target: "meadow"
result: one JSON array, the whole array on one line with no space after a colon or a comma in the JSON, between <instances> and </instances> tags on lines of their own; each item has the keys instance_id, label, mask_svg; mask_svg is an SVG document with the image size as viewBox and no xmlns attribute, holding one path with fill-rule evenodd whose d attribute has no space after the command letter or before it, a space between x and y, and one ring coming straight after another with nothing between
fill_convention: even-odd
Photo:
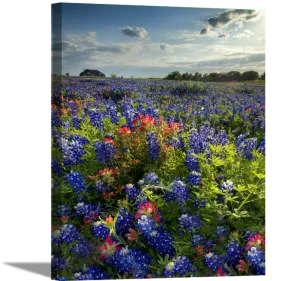
<instances>
[{"instance_id":1,"label":"meadow","mask_svg":"<svg viewBox=\"0 0 285 281\"><path fill-rule=\"evenodd\" d=\"M265 275L265 87L242 84L195 83L160 80L112 79L84 80L71 78L64 80L54 78L52 82L52 241L52 278L59 280L90 280L142 278Z\"/></svg>"}]
</instances>

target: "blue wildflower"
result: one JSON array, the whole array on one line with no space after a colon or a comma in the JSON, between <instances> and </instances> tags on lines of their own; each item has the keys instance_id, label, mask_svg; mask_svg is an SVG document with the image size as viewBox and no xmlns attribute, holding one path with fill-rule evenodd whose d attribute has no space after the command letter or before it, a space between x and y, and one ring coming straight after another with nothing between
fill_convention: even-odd
<instances>
[{"instance_id":1,"label":"blue wildflower","mask_svg":"<svg viewBox=\"0 0 285 281\"><path fill-rule=\"evenodd\" d=\"M201 227L202 225L200 221L200 217L198 216L190 216L187 214L183 214L182 216L178 218L181 228L186 230L190 233L192 233L197 229Z\"/></svg>"},{"instance_id":2,"label":"blue wildflower","mask_svg":"<svg viewBox=\"0 0 285 281\"><path fill-rule=\"evenodd\" d=\"M75 191L79 194L87 190L87 185L84 181L84 179L82 175L77 172L71 171L69 175L66 176L66 179L70 186L72 186L74 191Z\"/></svg>"},{"instance_id":3,"label":"blue wildflower","mask_svg":"<svg viewBox=\"0 0 285 281\"><path fill-rule=\"evenodd\" d=\"M152 161L153 160L157 160L159 156L160 148L159 144L157 140L156 133L154 132L149 132L151 133L147 133L148 152L148 154Z\"/></svg>"},{"instance_id":4,"label":"blue wildflower","mask_svg":"<svg viewBox=\"0 0 285 281\"><path fill-rule=\"evenodd\" d=\"M93 224L93 228L92 232L93 232L95 238L99 238L102 240L100 241L105 241L110 233L110 229L106 227L103 223L104 222L98 221L94 223Z\"/></svg>"}]
</instances>

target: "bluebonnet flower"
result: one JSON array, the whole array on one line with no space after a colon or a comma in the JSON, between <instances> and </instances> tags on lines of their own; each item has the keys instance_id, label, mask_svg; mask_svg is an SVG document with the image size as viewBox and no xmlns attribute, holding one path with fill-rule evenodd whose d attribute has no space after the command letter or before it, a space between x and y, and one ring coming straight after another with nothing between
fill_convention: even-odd
<instances>
[{"instance_id":1,"label":"bluebonnet flower","mask_svg":"<svg viewBox=\"0 0 285 281\"><path fill-rule=\"evenodd\" d=\"M195 207L199 209L204 208L207 203L207 200L206 199L202 199L197 197L193 203L193 207Z\"/></svg>"},{"instance_id":2,"label":"bluebonnet flower","mask_svg":"<svg viewBox=\"0 0 285 281\"><path fill-rule=\"evenodd\" d=\"M159 183L159 179L156 175L155 173L151 173L147 175L146 175L144 179L144 184L153 183L153 184L157 184Z\"/></svg>"},{"instance_id":3,"label":"bluebonnet flower","mask_svg":"<svg viewBox=\"0 0 285 281\"><path fill-rule=\"evenodd\" d=\"M56 159L52 159L51 162L52 175L57 174L58 176L62 176L64 173L64 171L60 164Z\"/></svg>"},{"instance_id":4,"label":"bluebonnet flower","mask_svg":"<svg viewBox=\"0 0 285 281\"><path fill-rule=\"evenodd\" d=\"M79 202L74 208L76 212L76 214L82 216L87 219L93 219L99 216L99 214L101 211L101 210L98 205L90 204L86 204L83 202Z\"/></svg>"},{"instance_id":5,"label":"bluebonnet flower","mask_svg":"<svg viewBox=\"0 0 285 281\"><path fill-rule=\"evenodd\" d=\"M250 160L254 159L253 158L252 152L257 148L257 139L255 138L251 138L244 141L238 146L237 151L237 152L242 154L245 157Z\"/></svg>"},{"instance_id":6,"label":"bluebonnet flower","mask_svg":"<svg viewBox=\"0 0 285 281\"><path fill-rule=\"evenodd\" d=\"M223 191L228 191L230 193L234 193L233 186L233 182L230 181L230 180L228 180L224 182L219 186L219 188L222 192Z\"/></svg>"},{"instance_id":7,"label":"bluebonnet flower","mask_svg":"<svg viewBox=\"0 0 285 281\"><path fill-rule=\"evenodd\" d=\"M115 224L116 232L119 235L123 237L124 237L127 232L128 234L128 232L131 227L134 220L133 216L124 208L121 208Z\"/></svg>"},{"instance_id":8,"label":"bluebonnet flower","mask_svg":"<svg viewBox=\"0 0 285 281\"><path fill-rule=\"evenodd\" d=\"M76 140L74 141L78 141L79 144L84 145L89 143L89 142L87 138L79 135L78 134L74 134L74 135L69 137L69 141Z\"/></svg>"},{"instance_id":9,"label":"bluebonnet flower","mask_svg":"<svg viewBox=\"0 0 285 281\"><path fill-rule=\"evenodd\" d=\"M52 109L51 111L51 115L52 127L59 127L63 124L62 123L56 111L57 110Z\"/></svg>"},{"instance_id":10,"label":"bluebonnet flower","mask_svg":"<svg viewBox=\"0 0 285 281\"><path fill-rule=\"evenodd\" d=\"M126 187L125 192L128 196L129 201L130 200L134 200L133 201L137 200L137 197L141 194L141 190L140 190L137 188L132 184L127 184Z\"/></svg>"},{"instance_id":11,"label":"bluebonnet flower","mask_svg":"<svg viewBox=\"0 0 285 281\"><path fill-rule=\"evenodd\" d=\"M261 250L256 247L250 247L252 248L248 251L247 256L247 257L253 265L257 266L263 262L264 262L265 258L264 255L264 251Z\"/></svg>"},{"instance_id":12,"label":"bluebonnet flower","mask_svg":"<svg viewBox=\"0 0 285 281\"><path fill-rule=\"evenodd\" d=\"M225 198L224 197L223 195L219 194L218 194L216 198L217 203L222 204L223 203Z\"/></svg>"},{"instance_id":13,"label":"bluebonnet flower","mask_svg":"<svg viewBox=\"0 0 285 281\"><path fill-rule=\"evenodd\" d=\"M228 140L227 133L223 130L221 131L217 134L214 137L212 143L216 145L220 145L225 146L228 142Z\"/></svg>"},{"instance_id":14,"label":"bluebonnet flower","mask_svg":"<svg viewBox=\"0 0 285 281\"><path fill-rule=\"evenodd\" d=\"M181 277L185 275L186 274L192 274L198 271L193 267L193 264L189 261L187 257L183 256L179 256L167 264L164 268L163 277L172 277L177 276Z\"/></svg>"},{"instance_id":15,"label":"bluebonnet flower","mask_svg":"<svg viewBox=\"0 0 285 281\"><path fill-rule=\"evenodd\" d=\"M157 160L159 156L160 148L159 144L157 140L156 133L154 132L149 132L151 133L147 133L148 152L148 154L152 161L153 160Z\"/></svg>"},{"instance_id":16,"label":"bluebonnet flower","mask_svg":"<svg viewBox=\"0 0 285 281\"><path fill-rule=\"evenodd\" d=\"M187 214L183 214L178 218L180 226L184 229L188 231L189 233L193 233L196 229L200 228L202 225L200 221L200 217L198 216L190 216Z\"/></svg>"},{"instance_id":17,"label":"bluebonnet flower","mask_svg":"<svg viewBox=\"0 0 285 281\"><path fill-rule=\"evenodd\" d=\"M102 115L100 111L96 109L97 110L92 111L90 114L90 121L93 126L97 128L101 131L103 130L103 119Z\"/></svg>"},{"instance_id":18,"label":"bluebonnet flower","mask_svg":"<svg viewBox=\"0 0 285 281\"><path fill-rule=\"evenodd\" d=\"M138 221L137 225L140 231L142 231L146 236L150 234L154 229L155 224L153 219L150 216L142 215L140 219L138 219Z\"/></svg>"},{"instance_id":19,"label":"bluebonnet flower","mask_svg":"<svg viewBox=\"0 0 285 281\"><path fill-rule=\"evenodd\" d=\"M64 156L63 161L63 162L65 166L72 165L78 165L79 163L83 163L83 160L80 158L86 153L82 145L76 140L69 141L63 138L61 138L61 148Z\"/></svg>"},{"instance_id":20,"label":"bluebonnet flower","mask_svg":"<svg viewBox=\"0 0 285 281\"><path fill-rule=\"evenodd\" d=\"M72 116L72 122L75 129L79 130L81 129L81 125L83 121L82 119L77 117L78 116Z\"/></svg>"},{"instance_id":21,"label":"bluebonnet flower","mask_svg":"<svg viewBox=\"0 0 285 281\"><path fill-rule=\"evenodd\" d=\"M205 255L205 265L210 269L213 271L217 272L219 268L222 268L223 270L224 264L224 258L221 256L215 254L211 252Z\"/></svg>"},{"instance_id":22,"label":"bluebonnet flower","mask_svg":"<svg viewBox=\"0 0 285 281\"><path fill-rule=\"evenodd\" d=\"M84 179L82 175L77 172L71 171L69 175L66 176L66 179L69 184L69 185L73 187L73 191L75 191L79 194L87 190L87 185L84 181Z\"/></svg>"},{"instance_id":23,"label":"bluebonnet flower","mask_svg":"<svg viewBox=\"0 0 285 281\"><path fill-rule=\"evenodd\" d=\"M109 257L107 261L118 269L119 274L123 274L127 273L129 277L138 278L144 278L146 275L148 271L148 267L150 264L152 260L148 255L137 249L128 249L128 247L125 247L119 251L116 251L113 255Z\"/></svg>"},{"instance_id":24,"label":"bluebonnet flower","mask_svg":"<svg viewBox=\"0 0 285 281\"><path fill-rule=\"evenodd\" d=\"M215 179L215 180L219 185L224 178L224 175L218 175Z\"/></svg>"},{"instance_id":25,"label":"bluebonnet flower","mask_svg":"<svg viewBox=\"0 0 285 281\"><path fill-rule=\"evenodd\" d=\"M97 191L102 192L107 192L109 188L100 180L97 180L95 183L94 187Z\"/></svg>"},{"instance_id":26,"label":"bluebonnet flower","mask_svg":"<svg viewBox=\"0 0 285 281\"><path fill-rule=\"evenodd\" d=\"M264 155L265 155L265 138L260 144L258 148L258 151Z\"/></svg>"},{"instance_id":27,"label":"bluebonnet flower","mask_svg":"<svg viewBox=\"0 0 285 281\"><path fill-rule=\"evenodd\" d=\"M233 239L227 246L226 259L227 264L233 267L234 267L238 264L241 259L241 256L243 252L243 248L237 241Z\"/></svg>"},{"instance_id":28,"label":"bluebonnet flower","mask_svg":"<svg viewBox=\"0 0 285 281\"><path fill-rule=\"evenodd\" d=\"M146 236L146 240L149 245L150 246L155 248L158 249L160 255L163 256L167 255L167 254L171 257L175 254L175 250L172 244L173 243L173 239L170 234L170 233L161 229L156 229Z\"/></svg>"},{"instance_id":29,"label":"bluebonnet flower","mask_svg":"<svg viewBox=\"0 0 285 281\"><path fill-rule=\"evenodd\" d=\"M64 257L57 257L53 255L52 254L51 265L52 271L61 271L65 269L65 268L69 268L70 266L70 265L66 258Z\"/></svg>"},{"instance_id":30,"label":"bluebonnet flower","mask_svg":"<svg viewBox=\"0 0 285 281\"><path fill-rule=\"evenodd\" d=\"M73 280L103 280L110 279L110 276L105 272L101 272L100 269L93 267L89 267L91 268L85 268L84 272L76 272L73 277Z\"/></svg>"},{"instance_id":31,"label":"bluebonnet flower","mask_svg":"<svg viewBox=\"0 0 285 281\"><path fill-rule=\"evenodd\" d=\"M193 152L190 150L189 149L186 153L186 165L189 170L190 171L194 171L199 172L200 168L199 170L199 163L197 157L193 156Z\"/></svg>"},{"instance_id":32,"label":"bluebonnet flower","mask_svg":"<svg viewBox=\"0 0 285 281\"><path fill-rule=\"evenodd\" d=\"M187 190L186 184L179 180L175 180L172 184L171 186L172 192L166 191L165 195L165 199L167 202L170 201L177 201L180 205L181 206L183 205L185 201L189 199L188 188Z\"/></svg>"},{"instance_id":33,"label":"bluebonnet flower","mask_svg":"<svg viewBox=\"0 0 285 281\"><path fill-rule=\"evenodd\" d=\"M192 240L192 246L202 245L204 243L204 239L202 235L200 234L196 235L193 235Z\"/></svg>"},{"instance_id":34,"label":"bluebonnet flower","mask_svg":"<svg viewBox=\"0 0 285 281\"><path fill-rule=\"evenodd\" d=\"M65 205L58 205L57 210L57 215L60 217L68 217L70 214L69 206Z\"/></svg>"},{"instance_id":35,"label":"bluebonnet flower","mask_svg":"<svg viewBox=\"0 0 285 281\"><path fill-rule=\"evenodd\" d=\"M90 253L90 248L87 242L81 237L79 237L75 242L70 250L76 254L76 258L80 257L78 256L84 257L88 256Z\"/></svg>"},{"instance_id":36,"label":"bluebonnet flower","mask_svg":"<svg viewBox=\"0 0 285 281\"><path fill-rule=\"evenodd\" d=\"M212 246L216 244L216 242L212 240L209 240L205 242L205 247L210 249Z\"/></svg>"},{"instance_id":37,"label":"bluebonnet flower","mask_svg":"<svg viewBox=\"0 0 285 281\"><path fill-rule=\"evenodd\" d=\"M225 226L217 226L216 231L216 236L219 238L227 236L229 232Z\"/></svg>"},{"instance_id":38,"label":"bluebonnet flower","mask_svg":"<svg viewBox=\"0 0 285 281\"><path fill-rule=\"evenodd\" d=\"M110 233L110 229L106 227L103 223L104 222L98 221L94 223L93 224L93 228L92 232L93 232L95 238L99 238L102 240L100 241L105 241Z\"/></svg>"},{"instance_id":39,"label":"bluebonnet flower","mask_svg":"<svg viewBox=\"0 0 285 281\"><path fill-rule=\"evenodd\" d=\"M116 150L113 145L109 142L105 142L97 141L94 146L95 146L95 150L97 158L97 161L102 164L110 164L115 161L115 159L114 157L116 153Z\"/></svg>"},{"instance_id":40,"label":"bluebonnet flower","mask_svg":"<svg viewBox=\"0 0 285 281\"><path fill-rule=\"evenodd\" d=\"M193 171L193 173L192 171L188 177L187 183L188 183L193 186L197 186L200 185L201 181L201 174L197 172Z\"/></svg>"},{"instance_id":41,"label":"bluebonnet flower","mask_svg":"<svg viewBox=\"0 0 285 281\"><path fill-rule=\"evenodd\" d=\"M245 239L248 240L250 236L254 236L258 233L257 232L251 231L247 229L245 231Z\"/></svg>"}]
</instances>

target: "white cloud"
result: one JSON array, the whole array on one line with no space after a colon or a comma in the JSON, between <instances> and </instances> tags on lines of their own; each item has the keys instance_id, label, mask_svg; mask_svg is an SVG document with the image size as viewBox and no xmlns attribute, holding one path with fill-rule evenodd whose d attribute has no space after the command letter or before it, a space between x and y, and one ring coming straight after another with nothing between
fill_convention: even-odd
<instances>
[{"instance_id":1,"label":"white cloud","mask_svg":"<svg viewBox=\"0 0 285 281\"><path fill-rule=\"evenodd\" d=\"M132 26L126 26L128 27L123 27L119 29L124 33L124 34L128 36L137 38L142 39L146 39L148 35L148 33L146 29L142 27Z\"/></svg>"},{"instance_id":2,"label":"white cloud","mask_svg":"<svg viewBox=\"0 0 285 281\"><path fill-rule=\"evenodd\" d=\"M255 34L251 31L249 30L244 30L244 31L233 36L233 37L238 39L243 38L249 38Z\"/></svg>"}]
</instances>

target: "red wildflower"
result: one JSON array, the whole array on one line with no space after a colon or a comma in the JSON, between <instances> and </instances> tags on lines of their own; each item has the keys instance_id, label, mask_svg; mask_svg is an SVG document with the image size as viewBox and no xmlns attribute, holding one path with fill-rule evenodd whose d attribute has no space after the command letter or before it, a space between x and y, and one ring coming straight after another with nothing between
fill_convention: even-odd
<instances>
[{"instance_id":1,"label":"red wildflower","mask_svg":"<svg viewBox=\"0 0 285 281\"><path fill-rule=\"evenodd\" d=\"M110 197L113 197L117 195L113 192L103 192L103 198L104 200Z\"/></svg>"},{"instance_id":2,"label":"red wildflower","mask_svg":"<svg viewBox=\"0 0 285 281\"><path fill-rule=\"evenodd\" d=\"M131 133L130 129L126 126L122 127L119 129L118 137L119 136L126 135L130 135Z\"/></svg>"},{"instance_id":3,"label":"red wildflower","mask_svg":"<svg viewBox=\"0 0 285 281\"><path fill-rule=\"evenodd\" d=\"M240 272L247 273L248 269L248 265L247 265L246 261L242 260L241 259L238 265L236 265L236 267Z\"/></svg>"},{"instance_id":4,"label":"red wildflower","mask_svg":"<svg viewBox=\"0 0 285 281\"><path fill-rule=\"evenodd\" d=\"M62 222L67 222L68 221L68 217L63 216L63 217L60 218Z\"/></svg>"},{"instance_id":5,"label":"red wildflower","mask_svg":"<svg viewBox=\"0 0 285 281\"><path fill-rule=\"evenodd\" d=\"M101 255L99 256L99 260L106 257L112 255L115 251L119 251L123 248L122 247L118 247L116 242L112 242L110 236L111 235L109 235L106 240L104 244L99 248Z\"/></svg>"},{"instance_id":6,"label":"red wildflower","mask_svg":"<svg viewBox=\"0 0 285 281\"><path fill-rule=\"evenodd\" d=\"M217 274L217 276L226 276L227 274L223 272L222 268L219 268Z\"/></svg>"},{"instance_id":7,"label":"red wildflower","mask_svg":"<svg viewBox=\"0 0 285 281\"><path fill-rule=\"evenodd\" d=\"M133 241L137 241L138 237L138 233L133 229L131 229L130 228L129 233L126 234L126 237L129 239L127 240Z\"/></svg>"},{"instance_id":8,"label":"red wildflower","mask_svg":"<svg viewBox=\"0 0 285 281\"><path fill-rule=\"evenodd\" d=\"M108 142L112 144L113 146L114 144L114 140L112 138L108 137L107 136L104 140L104 142Z\"/></svg>"},{"instance_id":9,"label":"red wildflower","mask_svg":"<svg viewBox=\"0 0 285 281\"><path fill-rule=\"evenodd\" d=\"M252 236L249 237L249 241L244 249L248 251L252 246L253 248L253 246L261 249L264 250L265 246L265 235L263 234L257 233L256 235Z\"/></svg>"},{"instance_id":10,"label":"red wildflower","mask_svg":"<svg viewBox=\"0 0 285 281\"><path fill-rule=\"evenodd\" d=\"M156 205L154 201L153 203L149 201L147 203L139 205L139 209L135 217L137 219L141 217L143 215L149 215L153 213L154 213L154 218L158 220L160 219L160 216L156 214L158 210Z\"/></svg>"}]
</instances>

